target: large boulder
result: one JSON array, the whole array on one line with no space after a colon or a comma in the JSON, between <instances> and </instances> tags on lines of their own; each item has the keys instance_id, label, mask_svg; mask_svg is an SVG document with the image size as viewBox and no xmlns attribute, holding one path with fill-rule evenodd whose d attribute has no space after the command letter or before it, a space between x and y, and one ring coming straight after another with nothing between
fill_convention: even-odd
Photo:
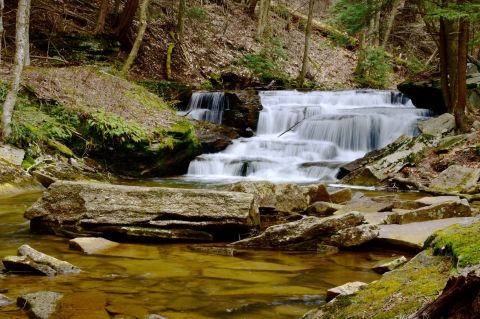
<instances>
[{"instance_id":1,"label":"large boulder","mask_svg":"<svg viewBox=\"0 0 480 319\"><path fill-rule=\"evenodd\" d=\"M455 123L455 119L453 115L448 113L445 113L440 116L429 119L418 123L418 127L421 132L425 134L436 136L445 134L455 129L456 125Z\"/></svg>"},{"instance_id":2,"label":"large boulder","mask_svg":"<svg viewBox=\"0 0 480 319\"><path fill-rule=\"evenodd\" d=\"M231 245L242 247L256 247L277 249L284 250L316 250L318 244L337 244L341 246L352 246L350 245L343 245L343 243L352 243L345 235L355 227L361 225L364 221L363 216L356 212L351 212L345 214L323 218L311 216L305 217L300 220L288 223L272 226L268 228L260 235L235 242ZM357 245L369 240L374 236L364 236L357 233L363 229L359 228L355 230L355 238L361 239L356 241ZM370 228L362 230L370 232Z\"/></svg>"},{"instance_id":3,"label":"large boulder","mask_svg":"<svg viewBox=\"0 0 480 319\"><path fill-rule=\"evenodd\" d=\"M29 191L39 191L44 189L42 185L29 174L19 166L9 161L15 159L11 159L6 155L5 159L0 154L0 194L9 194L22 192Z\"/></svg>"},{"instance_id":4,"label":"large boulder","mask_svg":"<svg viewBox=\"0 0 480 319\"><path fill-rule=\"evenodd\" d=\"M235 139L239 137L239 135L234 129L227 127L223 125L219 125L212 123L204 121L194 121L195 131L201 145L201 153L214 153L222 151L228 147L232 142Z\"/></svg>"},{"instance_id":5,"label":"large boulder","mask_svg":"<svg viewBox=\"0 0 480 319\"><path fill-rule=\"evenodd\" d=\"M262 110L262 104L261 106L260 98L256 92L252 90L246 90L242 91L233 91L225 94L228 101L228 108L224 110L222 123L237 130L240 135L246 137L251 137L256 129L260 111Z\"/></svg>"},{"instance_id":6,"label":"large boulder","mask_svg":"<svg viewBox=\"0 0 480 319\"><path fill-rule=\"evenodd\" d=\"M136 232L135 237L141 237L152 238L147 232L175 232L178 236L183 230L189 237L185 240L190 240L191 232L201 231L206 234L210 233L219 237L237 237L239 232L244 232L259 224L259 213L253 195L244 193L207 190L178 189L158 187L143 187L81 182L71 182L61 181L52 184L39 200L26 211L25 217L31 220L31 229L37 231L78 233L95 232L102 234L122 235L129 230ZM183 239L173 237L169 239ZM142 237L142 232L147 234ZM134 231L140 229L140 233Z\"/></svg>"},{"instance_id":7,"label":"large boulder","mask_svg":"<svg viewBox=\"0 0 480 319\"><path fill-rule=\"evenodd\" d=\"M309 190L295 184L276 184L269 182L240 182L233 185L229 188L230 191L247 193L254 195L259 208L265 210L273 210L279 212L293 213L302 212L306 209L310 203L310 197L307 195Z\"/></svg>"}]
</instances>

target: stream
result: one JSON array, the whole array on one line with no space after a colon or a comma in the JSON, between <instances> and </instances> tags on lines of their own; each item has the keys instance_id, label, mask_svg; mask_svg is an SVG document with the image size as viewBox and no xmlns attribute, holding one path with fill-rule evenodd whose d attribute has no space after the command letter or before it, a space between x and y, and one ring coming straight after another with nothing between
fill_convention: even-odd
<instances>
[{"instance_id":1,"label":"stream","mask_svg":"<svg viewBox=\"0 0 480 319\"><path fill-rule=\"evenodd\" d=\"M41 194L34 193L0 198L0 256L15 255L17 247L26 243L43 252L76 265L85 271L80 274L55 277L46 277L30 275L6 275L1 278L0 289L8 289L6 295L14 299L22 294L46 290L67 293L83 293L76 302L82 304L87 295L106 294L108 302L108 310L143 319L146 314L158 314L169 319L192 318L299 318L307 311L323 303L327 289L352 281L370 282L379 278L370 268L377 261L401 253L389 250L345 251L335 255L326 256L309 252L285 252L252 250L239 252L236 256L226 256L195 252L186 244L124 244L101 255L86 255L68 249L68 239L51 235L30 234L28 222L22 218L23 213ZM22 311L14 305L0 308L0 318L27 318ZM62 318L71 318L66 308L62 313Z\"/></svg>"}]
</instances>

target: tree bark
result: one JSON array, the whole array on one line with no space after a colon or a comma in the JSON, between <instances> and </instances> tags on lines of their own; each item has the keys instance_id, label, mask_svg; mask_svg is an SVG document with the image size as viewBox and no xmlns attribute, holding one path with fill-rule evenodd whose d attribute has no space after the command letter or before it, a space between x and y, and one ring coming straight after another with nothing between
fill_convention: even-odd
<instances>
[{"instance_id":1,"label":"tree bark","mask_svg":"<svg viewBox=\"0 0 480 319\"><path fill-rule=\"evenodd\" d=\"M258 18L258 22L256 36L257 40L260 40L263 35L265 31L265 28L268 23L270 11L271 0L260 0L260 4Z\"/></svg>"},{"instance_id":2,"label":"tree bark","mask_svg":"<svg viewBox=\"0 0 480 319\"><path fill-rule=\"evenodd\" d=\"M4 28L3 19L4 1L5 0L0 0L0 63L2 60L2 52L3 46L2 48L3 40Z\"/></svg>"},{"instance_id":3,"label":"tree bark","mask_svg":"<svg viewBox=\"0 0 480 319\"><path fill-rule=\"evenodd\" d=\"M126 38L126 34L128 30L131 26L137 9L139 4L139 0L128 0L123 9L118 19L117 24L114 31L114 34L124 40Z\"/></svg>"},{"instance_id":4,"label":"tree bark","mask_svg":"<svg viewBox=\"0 0 480 319\"><path fill-rule=\"evenodd\" d=\"M299 87L303 87L307 71L308 63L308 57L310 46L310 40L312 32L313 9L314 9L315 0L309 0L309 9L306 29L305 38L304 52L302 66L298 79L298 85Z\"/></svg>"},{"instance_id":5,"label":"tree bark","mask_svg":"<svg viewBox=\"0 0 480 319\"><path fill-rule=\"evenodd\" d=\"M104 30L106 19L108 13L109 7L109 0L101 0L99 12L95 29L94 33L97 34L102 33Z\"/></svg>"},{"instance_id":6,"label":"tree bark","mask_svg":"<svg viewBox=\"0 0 480 319\"><path fill-rule=\"evenodd\" d=\"M185 21L184 17L185 15L186 5L186 1L184 0L179 0L178 11L178 17L177 26L178 38L180 42L183 42L184 35Z\"/></svg>"},{"instance_id":7,"label":"tree bark","mask_svg":"<svg viewBox=\"0 0 480 319\"><path fill-rule=\"evenodd\" d=\"M465 119L465 111L467 103L467 86L466 82L467 70L468 43L469 39L469 22L465 18L461 18L459 22L458 42L457 49L458 54L456 70L457 68L457 82L456 86L457 90L457 96L454 106L454 115L457 129L462 132L468 131L467 130Z\"/></svg>"},{"instance_id":8,"label":"tree bark","mask_svg":"<svg viewBox=\"0 0 480 319\"><path fill-rule=\"evenodd\" d=\"M28 43L26 28L28 24L29 16L28 17L29 12L30 0L19 0L18 5L16 21L16 49L13 68L12 71L12 79L11 86L3 106L2 123L2 140L6 142L11 132L11 122L14 105L15 105L20 85L21 76L24 68L26 47Z\"/></svg>"},{"instance_id":9,"label":"tree bark","mask_svg":"<svg viewBox=\"0 0 480 319\"><path fill-rule=\"evenodd\" d=\"M253 17L255 16L255 11L258 1L259 0L250 0L248 4L247 11L248 14Z\"/></svg>"},{"instance_id":10,"label":"tree bark","mask_svg":"<svg viewBox=\"0 0 480 319\"><path fill-rule=\"evenodd\" d=\"M26 41L25 52L25 57L24 66L26 67L30 66L31 62L30 57L30 45L29 38L30 20L31 0L29 0L27 5L26 12L27 20L26 18L25 29L25 37Z\"/></svg>"},{"instance_id":11,"label":"tree bark","mask_svg":"<svg viewBox=\"0 0 480 319\"><path fill-rule=\"evenodd\" d=\"M140 7L140 26L132 48L128 57L121 71L122 75L127 75L133 63L137 56L140 47L148 24L147 19L147 11L149 3L149 0L142 0Z\"/></svg>"},{"instance_id":12,"label":"tree bark","mask_svg":"<svg viewBox=\"0 0 480 319\"><path fill-rule=\"evenodd\" d=\"M447 36L446 23L444 18L440 18L439 39L440 64L441 82L442 92L446 108L450 113L452 110L452 106L450 93L448 71L448 54L447 50L448 44L447 40L448 38Z\"/></svg>"}]
</instances>

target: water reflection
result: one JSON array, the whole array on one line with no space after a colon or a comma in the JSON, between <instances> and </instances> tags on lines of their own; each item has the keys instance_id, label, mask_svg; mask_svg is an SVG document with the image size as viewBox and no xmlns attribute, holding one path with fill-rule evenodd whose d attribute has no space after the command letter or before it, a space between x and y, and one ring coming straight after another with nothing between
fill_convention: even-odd
<instances>
[{"instance_id":1,"label":"water reflection","mask_svg":"<svg viewBox=\"0 0 480 319\"><path fill-rule=\"evenodd\" d=\"M22 294L44 290L57 291L69 295L61 309L63 313L59 318L72 318L71 311L80 314L95 310L82 308L91 299L106 299L108 313L141 318L148 314L159 314L167 318L297 318L310 309L324 302L325 289L351 281L362 281L369 282L379 278L368 268L378 260L392 256L393 251L348 252L327 256L298 252L244 251L234 256L224 256L194 251L184 244L153 245L143 244L123 244L100 255L88 256L68 249L68 239L47 235L36 235L29 232L27 223L22 216L25 210L40 194L26 194L15 197L0 198L0 256L15 254L18 246L27 243L39 250L77 265L85 271L81 274L51 278L25 275L8 275L1 280L0 288L9 290L7 295L14 298ZM14 306L0 308L0 318L24 318L24 314Z\"/></svg>"}]
</instances>

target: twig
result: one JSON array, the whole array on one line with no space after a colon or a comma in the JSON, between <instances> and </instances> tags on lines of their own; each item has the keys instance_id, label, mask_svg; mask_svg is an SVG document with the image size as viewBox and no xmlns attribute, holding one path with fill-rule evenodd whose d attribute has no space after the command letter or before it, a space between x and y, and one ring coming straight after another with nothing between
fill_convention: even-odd
<instances>
[{"instance_id":1,"label":"twig","mask_svg":"<svg viewBox=\"0 0 480 319\"><path fill-rule=\"evenodd\" d=\"M66 64L70 63L69 62L63 59L55 57L41 56L31 56L32 58L43 59L49 60L53 60L65 63Z\"/></svg>"}]
</instances>

